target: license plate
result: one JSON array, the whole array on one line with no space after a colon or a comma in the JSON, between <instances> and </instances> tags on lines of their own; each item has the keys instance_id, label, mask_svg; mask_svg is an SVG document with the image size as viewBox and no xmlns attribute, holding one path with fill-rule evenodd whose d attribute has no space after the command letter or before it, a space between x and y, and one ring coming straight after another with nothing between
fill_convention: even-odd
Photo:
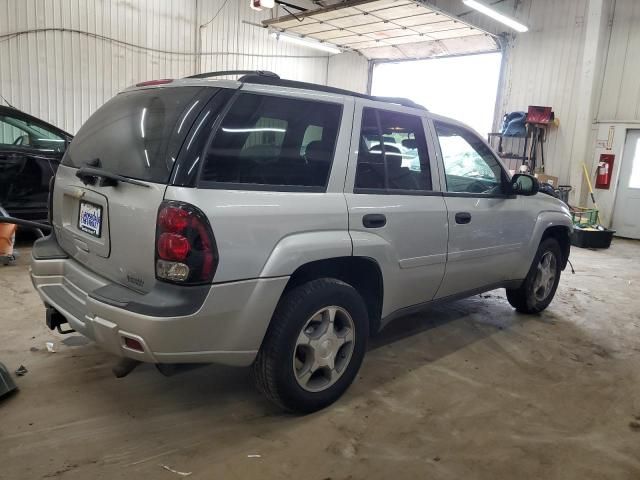
<instances>
[{"instance_id":1,"label":"license plate","mask_svg":"<svg viewBox=\"0 0 640 480\"><path fill-rule=\"evenodd\" d=\"M80 204L78 224L78 228L82 231L96 237L101 237L102 211L102 207L88 202L81 201Z\"/></svg>"}]
</instances>

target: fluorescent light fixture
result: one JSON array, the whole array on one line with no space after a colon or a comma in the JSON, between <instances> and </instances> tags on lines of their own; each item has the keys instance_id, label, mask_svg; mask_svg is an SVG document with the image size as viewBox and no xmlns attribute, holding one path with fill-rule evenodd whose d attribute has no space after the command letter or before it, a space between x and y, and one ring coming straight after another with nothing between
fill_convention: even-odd
<instances>
[{"instance_id":1,"label":"fluorescent light fixture","mask_svg":"<svg viewBox=\"0 0 640 480\"><path fill-rule=\"evenodd\" d=\"M342 53L342 50L335 45L311 39L279 32L271 32L270 36L278 40L298 45L323 51L334 54Z\"/></svg>"},{"instance_id":2,"label":"fluorescent light fixture","mask_svg":"<svg viewBox=\"0 0 640 480\"><path fill-rule=\"evenodd\" d=\"M513 19L501 13L486 5L475 0L463 0L464 4L496 20L510 27L518 32L523 33L528 31L528 27Z\"/></svg>"}]
</instances>

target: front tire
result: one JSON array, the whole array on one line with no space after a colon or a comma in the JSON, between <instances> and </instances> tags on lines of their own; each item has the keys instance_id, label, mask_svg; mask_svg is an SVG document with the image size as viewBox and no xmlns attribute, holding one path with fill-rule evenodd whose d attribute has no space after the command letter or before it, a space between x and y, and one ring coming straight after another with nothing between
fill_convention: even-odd
<instances>
[{"instance_id":1,"label":"front tire","mask_svg":"<svg viewBox=\"0 0 640 480\"><path fill-rule=\"evenodd\" d=\"M302 284L285 293L277 307L253 367L256 385L269 399L284 409L301 413L309 413L324 408L337 400L346 390L355 378L363 359L369 334L369 321L366 307L362 298L352 286L334 278L322 278Z\"/></svg>"},{"instance_id":2,"label":"front tire","mask_svg":"<svg viewBox=\"0 0 640 480\"><path fill-rule=\"evenodd\" d=\"M561 263L562 255L559 243L553 238L546 238L540 243L531 267L523 283L518 289L506 289L507 300L520 313L532 314L540 312L547 308L553 299L558 286L561 274Z\"/></svg>"}]
</instances>

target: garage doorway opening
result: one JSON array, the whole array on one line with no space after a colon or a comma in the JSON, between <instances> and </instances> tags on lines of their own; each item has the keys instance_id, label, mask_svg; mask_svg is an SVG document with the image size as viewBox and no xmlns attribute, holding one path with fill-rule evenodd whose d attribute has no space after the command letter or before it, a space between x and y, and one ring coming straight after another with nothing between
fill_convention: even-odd
<instances>
[{"instance_id":1,"label":"garage doorway opening","mask_svg":"<svg viewBox=\"0 0 640 480\"><path fill-rule=\"evenodd\" d=\"M485 138L492 129L500 73L502 53L493 53L391 63L381 63L374 66L372 80L372 95L406 97L424 106L432 112L450 117L465 123L474 129Z\"/></svg>"}]
</instances>

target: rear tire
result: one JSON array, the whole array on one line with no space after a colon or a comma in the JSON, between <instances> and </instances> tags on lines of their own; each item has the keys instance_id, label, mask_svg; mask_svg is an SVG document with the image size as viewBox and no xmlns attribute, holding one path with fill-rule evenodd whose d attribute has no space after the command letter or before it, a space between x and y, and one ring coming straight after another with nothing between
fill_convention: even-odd
<instances>
[{"instance_id":1,"label":"rear tire","mask_svg":"<svg viewBox=\"0 0 640 480\"><path fill-rule=\"evenodd\" d=\"M369 321L366 307L362 298L352 286L334 278L322 278L302 284L285 293L277 307L253 367L254 378L258 389L272 401L283 409L300 413L310 413L326 407L337 400L346 390L355 378L363 359L369 334Z\"/></svg>"},{"instance_id":2,"label":"rear tire","mask_svg":"<svg viewBox=\"0 0 640 480\"><path fill-rule=\"evenodd\" d=\"M540 243L531 267L522 285L516 289L506 289L507 298L509 302L518 312L528 314L538 313L546 309L553 299L558 286L561 274L561 263L562 255L559 243L553 238L546 238Z\"/></svg>"}]
</instances>

